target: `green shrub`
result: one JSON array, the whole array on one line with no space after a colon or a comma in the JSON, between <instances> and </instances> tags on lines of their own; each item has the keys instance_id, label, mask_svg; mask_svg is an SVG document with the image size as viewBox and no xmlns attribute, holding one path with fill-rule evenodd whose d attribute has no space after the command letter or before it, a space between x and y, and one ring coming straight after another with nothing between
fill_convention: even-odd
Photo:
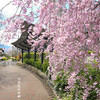
<instances>
[{"instance_id":1,"label":"green shrub","mask_svg":"<svg viewBox=\"0 0 100 100\"><path fill-rule=\"evenodd\" d=\"M27 59L28 57L28 53L23 53L23 59ZM30 52L30 58L33 58L34 60L34 52ZM39 54L37 52L36 54L36 60L40 59L39 58Z\"/></svg>"},{"instance_id":2,"label":"green shrub","mask_svg":"<svg viewBox=\"0 0 100 100\"><path fill-rule=\"evenodd\" d=\"M49 62L47 58L46 61L45 59L43 65L42 63L42 68L43 72L46 72L49 65Z\"/></svg>"},{"instance_id":3,"label":"green shrub","mask_svg":"<svg viewBox=\"0 0 100 100\"><path fill-rule=\"evenodd\" d=\"M34 59L32 58L30 58L28 62L30 66L31 65L34 66Z\"/></svg>"},{"instance_id":4,"label":"green shrub","mask_svg":"<svg viewBox=\"0 0 100 100\"><path fill-rule=\"evenodd\" d=\"M88 98L87 96L87 100L97 100L97 93L95 89L96 89L100 90L100 70L96 68L91 66L91 64L86 65L87 68L87 73L86 75L86 71L85 71L82 69L77 76L83 76L85 80L84 81L86 80L86 83L83 84L83 86L86 85L88 85L88 89L89 87L90 86L95 86L93 85L96 81L97 85L96 83L95 87L88 91L89 93ZM82 96L84 91L85 91L85 88L82 88L80 85L80 83L81 79L77 79L75 86L75 88L73 92L73 100L77 99L75 98L76 96L75 97L76 91L77 90L82 92L79 93L78 91L78 97L80 100Z\"/></svg>"},{"instance_id":5,"label":"green shrub","mask_svg":"<svg viewBox=\"0 0 100 100\"><path fill-rule=\"evenodd\" d=\"M16 58L12 58L12 61L17 61L17 59Z\"/></svg>"},{"instance_id":6,"label":"green shrub","mask_svg":"<svg viewBox=\"0 0 100 100\"><path fill-rule=\"evenodd\" d=\"M34 52L31 52L30 54L30 58L33 58L34 60ZM40 59L39 58L39 54L37 52L36 54L36 60Z\"/></svg>"},{"instance_id":7,"label":"green shrub","mask_svg":"<svg viewBox=\"0 0 100 100\"><path fill-rule=\"evenodd\" d=\"M4 57L0 60L4 61L5 60L6 62L7 58L8 57Z\"/></svg>"},{"instance_id":8,"label":"green shrub","mask_svg":"<svg viewBox=\"0 0 100 100\"><path fill-rule=\"evenodd\" d=\"M30 59L28 61L28 53L24 53L23 55L24 63L31 65L39 69L44 72L48 71L47 70L48 65L49 67L49 59L46 59L46 56L49 54L45 53L44 54L44 61L42 65L41 64L41 54L36 53L36 61L34 63L34 52L31 52L30 55Z\"/></svg>"},{"instance_id":9,"label":"green shrub","mask_svg":"<svg viewBox=\"0 0 100 100\"><path fill-rule=\"evenodd\" d=\"M34 58L34 52L31 52L30 54L30 58Z\"/></svg>"},{"instance_id":10,"label":"green shrub","mask_svg":"<svg viewBox=\"0 0 100 100\"><path fill-rule=\"evenodd\" d=\"M53 100L57 100L56 96L54 99L53 97Z\"/></svg>"},{"instance_id":11,"label":"green shrub","mask_svg":"<svg viewBox=\"0 0 100 100\"><path fill-rule=\"evenodd\" d=\"M66 93L65 88L67 85L68 87L67 78L64 71L62 70L63 71L59 72L56 78L56 80L54 80L55 85L54 89L56 90L54 91L58 91L56 92L60 95L58 96L64 97L62 96L66 95L67 91Z\"/></svg>"},{"instance_id":12,"label":"green shrub","mask_svg":"<svg viewBox=\"0 0 100 100\"><path fill-rule=\"evenodd\" d=\"M23 59L28 59L28 53L23 53Z\"/></svg>"},{"instance_id":13,"label":"green shrub","mask_svg":"<svg viewBox=\"0 0 100 100\"><path fill-rule=\"evenodd\" d=\"M28 59L24 59L24 63L27 64L29 64L29 60Z\"/></svg>"},{"instance_id":14,"label":"green shrub","mask_svg":"<svg viewBox=\"0 0 100 100\"><path fill-rule=\"evenodd\" d=\"M89 54L93 53L93 51L88 51L88 55Z\"/></svg>"},{"instance_id":15,"label":"green shrub","mask_svg":"<svg viewBox=\"0 0 100 100\"><path fill-rule=\"evenodd\" d=\"M41 69L41 60L37 60L39 61L35 61L34 64L36 68Z\"/></svg>"},{"instance_id":16,"label":"green shrub","mask_svg":"<svg viewBox=\"0 0 100 100\"><path fill-rule=\"evenodd\" d=\"M69 74L71 73L67 73L66 71L66 74L63 70L59 72L58 73L56 79L55 81L54 79L55 86L56 87L54 87L57 92L59 95L60 96L64 99L62 100L83 100L82 98L84 93L87 88L84 87L87 86L88 86L88 88L95 85L93 84L96 83L95 87L90 88L90 90L88 90L89 93L86 100L98 100L97 90L100 90L100 70L94 67L90 64L88 64L86 65L87 71L83 69L79 70L81 71L74 77L76 78L76 84L75 82L74 87L73 89L69 89L66 91L64 91L65 87L68 86L68 82ZM85 83L80 82L83 80ZM80 77L78 78L75 77Z\"/></svg>"}]
</instances>

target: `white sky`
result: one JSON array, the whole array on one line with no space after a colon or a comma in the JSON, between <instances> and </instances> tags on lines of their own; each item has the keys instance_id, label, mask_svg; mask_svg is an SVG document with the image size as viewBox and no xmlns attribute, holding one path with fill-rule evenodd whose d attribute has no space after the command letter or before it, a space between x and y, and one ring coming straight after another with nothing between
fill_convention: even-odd
<instances>
[{"instance_id":1,"label":"white sky","mask_svg":"<svg viewBox=\"0 0 100 100\"><path fill-rule=\"evenodd\" d=\"M10 4L4 8L2 12L3 15L9 17L11 17L13 14L14 16L14 14L16 10L16 6L15 6L11 4ZM5 6L5 5L11 1L13 0L0 0L0 9Z\"/></svg>"}]
</instances>

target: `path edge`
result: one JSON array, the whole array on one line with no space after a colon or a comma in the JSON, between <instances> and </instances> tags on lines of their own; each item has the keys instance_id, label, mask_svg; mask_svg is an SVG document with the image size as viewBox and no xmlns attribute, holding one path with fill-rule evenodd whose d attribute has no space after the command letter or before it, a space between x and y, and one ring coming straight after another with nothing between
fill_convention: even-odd
<instances>
[{"instance_id":1,"label":"path edge","mask_svg":"<svg viewBox=\"0 0 100 100\"><path fill-rule=\"evenodd\" d=\"M50 81L49 79L46 75L46 74L42 72L38 69L30 65L22 63L17 62L17 65L22 67L25 68L33 73L34 73L40 77L44 82L47 86L49 86L51 92L53 93L52 96L57 98L57 100L62 100L57 94L55 90L54 89L54 83L51 79Z\"/></svg>"}]
</instances>

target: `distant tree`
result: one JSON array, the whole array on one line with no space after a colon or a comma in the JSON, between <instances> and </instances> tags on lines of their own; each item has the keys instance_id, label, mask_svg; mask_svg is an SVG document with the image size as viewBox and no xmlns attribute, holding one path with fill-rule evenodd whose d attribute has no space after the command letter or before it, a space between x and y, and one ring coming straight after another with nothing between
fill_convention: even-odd
<instances>
[{"instance_id":1,"label":"distant tree","mask_svg":"<svg viewBox=\"0 0 100 100\"><path fill-rule=\"evenodd\" d=\"M3 56L4 51L1 47L0 50L0 56Z\"/></svg>"},{"instance_id":2,"label":"distant tree","mask_svg":"<svg viewBox=\"0 0 100 100\"><path fill-rule=\"evenodd\" d=\"M16 48L17 47L13 47L11 48L8 50L7 50L6 54L13 57L13 56L17 57L20 53L21 55L21 51Z\"/></svg>"}]
</instances>

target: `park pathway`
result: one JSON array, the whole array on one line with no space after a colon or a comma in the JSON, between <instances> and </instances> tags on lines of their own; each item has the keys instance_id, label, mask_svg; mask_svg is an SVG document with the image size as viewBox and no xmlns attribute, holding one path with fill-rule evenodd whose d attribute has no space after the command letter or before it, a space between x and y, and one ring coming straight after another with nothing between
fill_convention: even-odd
<instances>
[{"instance_id":1,"label":"park pathway","mask_svg":"<svg viewBox=\"0 0 100 100\"><path fill-rule=\"evenodd\" d=\"M9 65L7 66L0 66L0 100L52 100L51 95L50 97L49 93L46 88L43 82L41 81L40 81L39 77L34 74L33 74L29 71L25 69L20 67L21 66L13 65Z\"/></svg>"}]
</instances>

